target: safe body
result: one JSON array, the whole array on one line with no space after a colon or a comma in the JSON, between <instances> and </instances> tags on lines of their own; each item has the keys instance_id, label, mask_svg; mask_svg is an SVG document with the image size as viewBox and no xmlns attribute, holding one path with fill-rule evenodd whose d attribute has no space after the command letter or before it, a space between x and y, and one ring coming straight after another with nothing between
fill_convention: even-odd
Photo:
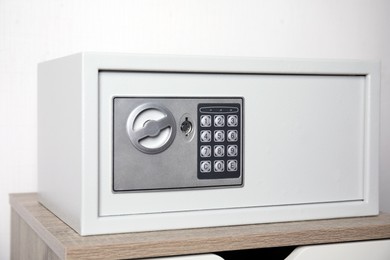
<instances>
[{"instance_id":1,"label":"safe body","mask_svg":"<svg viewBox=\"0 0 390 260\"><path fill-rule=\"evenodd\" d=\"M91 53L82 53L38 64L38 189L40 202L82 235L271 222L370 215L378 214L379 64L375 62L355 61L270 60L245 58L158 56Z\"/></svg>"}]
</instances>

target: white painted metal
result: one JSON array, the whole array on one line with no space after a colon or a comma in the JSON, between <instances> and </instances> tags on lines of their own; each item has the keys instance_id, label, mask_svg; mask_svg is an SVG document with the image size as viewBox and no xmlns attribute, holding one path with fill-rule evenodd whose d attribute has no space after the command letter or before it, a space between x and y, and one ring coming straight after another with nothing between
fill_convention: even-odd
<instances>
[{"instance_id":1,"label":"white painted metal","mask_svg":"<svg viewBox=\"0 0 390 260\"><path fill-rule=\"evenodd\" d=\"M244 188L197 190L173 192L126 193L116 194L111 193L112 181L111 174L100 174L100 216L114 215L225 208L238 208L260 206L292 205L309 203L363 200L363 163L365 77L361 76L323 76L269 75L224 75L135 73L102 72L100 76L100 148L100 173L112 172L112 152L111 147L112 97L117 96L223 96L244 96L245 116L244 128L245 148L244 155L245 159ZM181 159L177 158L176 164L180 164Z\"/></svg>"},{"instance_id":2,"label":"white painted metal","mask_svg":"<svg viewBox=\"0 0 390 260\"><path fill-rule=\"evenodd\" d=\"M85 205L82 200L83 194L83 177L85 173L82 168L83 161L82 128L83 127L81 94L82 88L82 66L79 55L74 55L69 57L53 61L49 63L41 64L38 71L38 123L39 127L38 134L38 185L40 200L44 205L67 222L71 226L77 230L81 230L82 207Z\"/></svg>"},{"instance_id":3,"label":"white painted metal","mask_svg":"<svg viewBox=\"0 0 390 260\"><path fill-rule=\"evenodd\" d=\"M330 244L310 246L305 246L296 248L285 260L310 260L314 259L319 260L342 260L346 259L355 260L364 260L368 259L375 260L386 260L390 259L390 240L380 240L376 241L356 242L346 243Z\"/></svg>"},{"instance_id":4,"label":"white painted metal","mask_svg":"<svg viewBox=\"0 0 390 260\"><path fill-rule=\"evenodd\" d=\"M210 57L183 57L85 53L40 64L39 69L39 192L42 203L83 235L93 234L240 224L368 215L378 214L378 143L379 121L379 64L374 62L339 61L271 60ZM122 96L240 96L245 98L244 187L240 188L116 194L111 193L111 97Z\"/></svg>"}]
</instances>

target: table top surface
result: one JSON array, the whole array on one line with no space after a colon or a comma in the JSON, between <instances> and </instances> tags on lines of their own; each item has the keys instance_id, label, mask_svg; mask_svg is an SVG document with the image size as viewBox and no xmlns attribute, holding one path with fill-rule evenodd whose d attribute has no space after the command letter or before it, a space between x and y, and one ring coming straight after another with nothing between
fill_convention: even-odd
<instances>
[{"instance_id":1,"label":"table top surface","mask_svg":"<svg viewBox=\"0 0 390 260\"><path fill-rule=\"evenodd\" d=\"M224 251L260 248L306 245L390 238L390 213L383 213L378 216L306 221L219 227L148 232L87 236L81 236L63 222L38 202L36 193L10 194L10 203L12 208L40 237L60 258L91 259L124 258L128 259L174 255L195 254Z\"/></svg>"}]
</instances>

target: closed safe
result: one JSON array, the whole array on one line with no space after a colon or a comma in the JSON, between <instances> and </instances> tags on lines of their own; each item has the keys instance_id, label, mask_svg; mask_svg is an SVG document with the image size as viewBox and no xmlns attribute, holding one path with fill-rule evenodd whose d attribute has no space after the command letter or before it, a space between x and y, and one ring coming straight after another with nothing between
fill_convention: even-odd
<instances>
[{"instance_id":1,"label":"closed safe","mask_svg":"<svg viewBox=\"0 0 390 260\"><path fill-rule=\"evenodd\" d=\"M370 61L282 60L249 58L139 55L96 53L81 53L38 64L38 192L40 202L79 233L83 235L203 227L371 215L378 214L378 148L379 126L379 63Z\"/></svg>"}]
</instances>

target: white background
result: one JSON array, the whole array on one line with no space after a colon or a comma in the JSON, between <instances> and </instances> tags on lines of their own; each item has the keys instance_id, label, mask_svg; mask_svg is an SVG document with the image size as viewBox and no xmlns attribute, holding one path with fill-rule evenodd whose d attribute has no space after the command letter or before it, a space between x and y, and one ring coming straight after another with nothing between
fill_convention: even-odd
<instances>
[{"instance_id":1,"label":"white background","mask_svg":"<svg viewBox=\"0 0 390 260\"><path fill-rule=\"evenodd\" d=\"M9 259L10 216L7 193L36 191L37 178L36 166L37 92L36 63L80 51L105 51L114 52L178 54L263 57L324 58L339 59L373 59L382 61L382 75L380 191L381 211L390 211L390 44L390 1L384 0L242 0L238 1L224 0L171 1L157 0L112 0L34 0L0 0L0 259Z\"/></svg>"}]
</instances>

